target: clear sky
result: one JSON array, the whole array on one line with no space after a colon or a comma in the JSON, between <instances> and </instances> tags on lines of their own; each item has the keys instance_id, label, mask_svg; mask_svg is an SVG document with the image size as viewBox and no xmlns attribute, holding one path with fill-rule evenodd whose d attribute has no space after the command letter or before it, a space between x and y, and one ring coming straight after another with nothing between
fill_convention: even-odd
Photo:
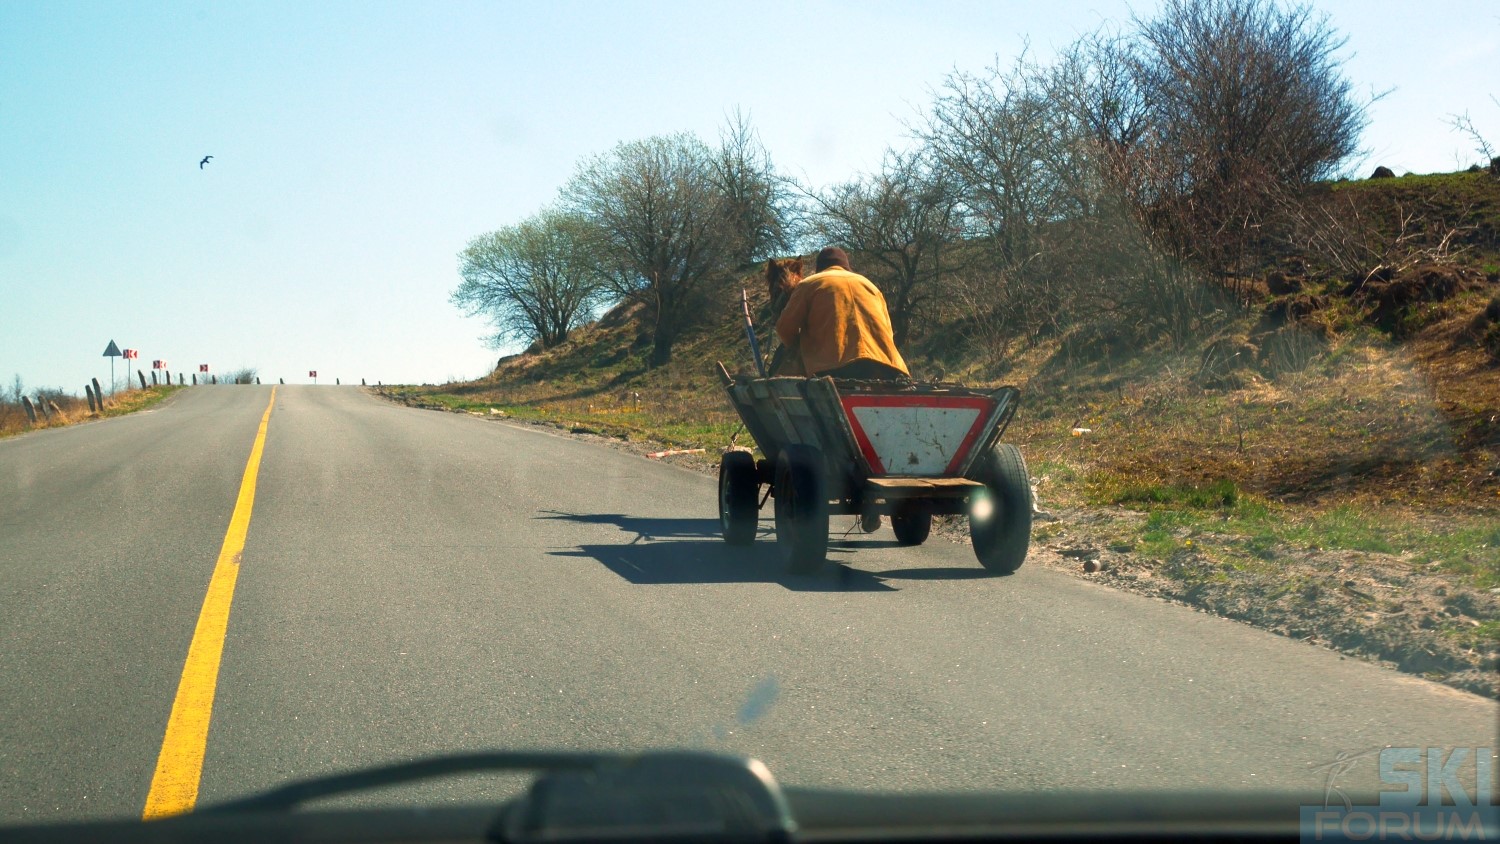
<instances>
[{"instance_id":1,"label":"clear sky","mask_svg":"<svg viewBox=\"0 0 1500 844\"><path fill-rule=\"evenodd\" d=\"M461 316L447 300L458 281L456 255L471 237L524 218L552 199L580 159L630 139L685 130L713 139L729 110L745 109L781 168L819 186L874 168L885 146L904 143L905 129L947 73L1011 60L1027 38L1041 57L1106 21L1127 19L1132 5L1114 0L1023 2L346 3L308 2L119 3L0 0L0 379L79 392L89 376L107 380L109 339L184 372L256 367L264 379L300 383L315 368L322 382L431 382L482 375L498 355L481 343L485 322ZM1500 143L1500 6L1486 2L1316 2L1348 40L1346 71L1362 92L1392 90L1372 108L1359 175L1382 163L1399 173L1449 171L1478 160L1471 143L1447 125L1448 115L1468 110L1493 146ZM1149 16L1153 1L1132 4Z\"/></svg>"}]
</instances>

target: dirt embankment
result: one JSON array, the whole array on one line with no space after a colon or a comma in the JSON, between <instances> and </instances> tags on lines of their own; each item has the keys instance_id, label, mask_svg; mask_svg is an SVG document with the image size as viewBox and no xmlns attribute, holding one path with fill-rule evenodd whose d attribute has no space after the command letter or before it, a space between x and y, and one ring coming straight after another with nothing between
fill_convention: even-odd
<instances>
[{"instance_id":1,"label":"dirt embankment","mask_svg":"<svg viewBox=\"0 0 1500 844\"><path fill-rule=\"evenodd\" d=\"M1147 515L1120 508L1057 509L1037 525L1029 560L1116 588L1168 600L1446 684L1492 698L1500 698L1500 593L1453 584L1452 578L1422 573L1398 555L1348 550L1275 549L1275 565L1256 570L1218 564L1187 540L1165 561L1148 560L1135 553L1111 547L1121 522L1141 522ZM941 535L962 542L965 529L960 525L945 525Z\"/></svg>"}]
</instances>

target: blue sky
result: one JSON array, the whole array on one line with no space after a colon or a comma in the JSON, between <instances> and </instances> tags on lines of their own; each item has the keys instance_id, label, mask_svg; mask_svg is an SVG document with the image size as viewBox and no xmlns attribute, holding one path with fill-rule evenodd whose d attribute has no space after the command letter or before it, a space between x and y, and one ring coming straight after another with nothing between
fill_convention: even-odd
<instances>
[{"instance_id":1,"label":"blue sky","mask_svg":"<svg viewBox=\"0 0 1500 844\"><path fill-rule=\"evenodd\" d=\"M713 139L729 110L747 110L780 167L812 184L826 184L874 167L886 145L897 144L945 74L1011 60L1027 40L1041 57L1108 20L1125 20L1133 5L1122 2L632 3L73 3L0 0L0 379L81 392L84 381L110 372L101 352L110 338L185 372L256 367L263 378L302 382L316 368L322 382L432 382L484 374L497 355L480 341L488 326L450 306L458 253L471 237L521 219L551 200L580 159L628 139L686 130ZM1500 8L1491 3L1322 3L1315 4L1348 39L1346 72L1362 92L1393 90L1373 107L1358 174L1383 163L1399 173L1451 171L1478 159L1469 141L1446 124L1448 115L1468 110L1494 146L1500 142Z\"/></svg>"}]
</instances>

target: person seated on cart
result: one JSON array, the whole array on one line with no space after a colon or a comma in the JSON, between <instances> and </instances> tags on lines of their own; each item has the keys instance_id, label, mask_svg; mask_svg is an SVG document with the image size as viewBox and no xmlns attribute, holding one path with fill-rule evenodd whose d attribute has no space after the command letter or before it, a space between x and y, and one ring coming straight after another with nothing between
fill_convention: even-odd
<instances>
[{"instance_id":1,"label":"person seated on cart","mask_svg":"<svg viewBox=\"0 0 1500 844\"><path fill-rule=\"evenodd\" d=\"M793 288L776 326L776 331L784 346L798 354L805 372L810 376L862 380L909 380L909 371L894 342L891 322L884 296L867 278L852 271L847 254L841 248L829 246L820 251L816 259L814 274L804 278Z\"/></svg>"}]
</instances>

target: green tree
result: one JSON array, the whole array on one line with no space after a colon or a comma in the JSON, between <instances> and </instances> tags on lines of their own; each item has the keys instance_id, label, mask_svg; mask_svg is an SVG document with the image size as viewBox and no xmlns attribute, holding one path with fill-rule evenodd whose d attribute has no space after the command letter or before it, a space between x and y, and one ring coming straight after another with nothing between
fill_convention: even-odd
<instances>
[{"instance_id":1,"label":"green tree","mask_svg":"<svg viewBox=\"0 0 1500 844\"><path fill-rule=\"evenodd\" d=\"M490 341L496 346L513 339L535 344L544 350L564 342L571 330L592 313L601 292L601 278L585 247L586 230L579 217L555 210L547 210L520 223L473 238L459 256L461 283L452 293L450 301L470 315L488 316L497 331Z\"/></svg>"},{"instance_id":2,"label":"green tree","mask_svg":"<svg viewBox=\"0 0 1500 844\"><path fill-rule=\"evenodd\" d=\"M643 303L651 326L653 347L648 361L653 368L669 362L675 342L701 313L713 282L727 278L745 256L752 252L740 212L723 190L714 151L692 134L680 134L622 143L609 152L584 161L563 192L565 206L586 221L591 259L609 291L622 298Z\"/></svg>"}]
</instances>

